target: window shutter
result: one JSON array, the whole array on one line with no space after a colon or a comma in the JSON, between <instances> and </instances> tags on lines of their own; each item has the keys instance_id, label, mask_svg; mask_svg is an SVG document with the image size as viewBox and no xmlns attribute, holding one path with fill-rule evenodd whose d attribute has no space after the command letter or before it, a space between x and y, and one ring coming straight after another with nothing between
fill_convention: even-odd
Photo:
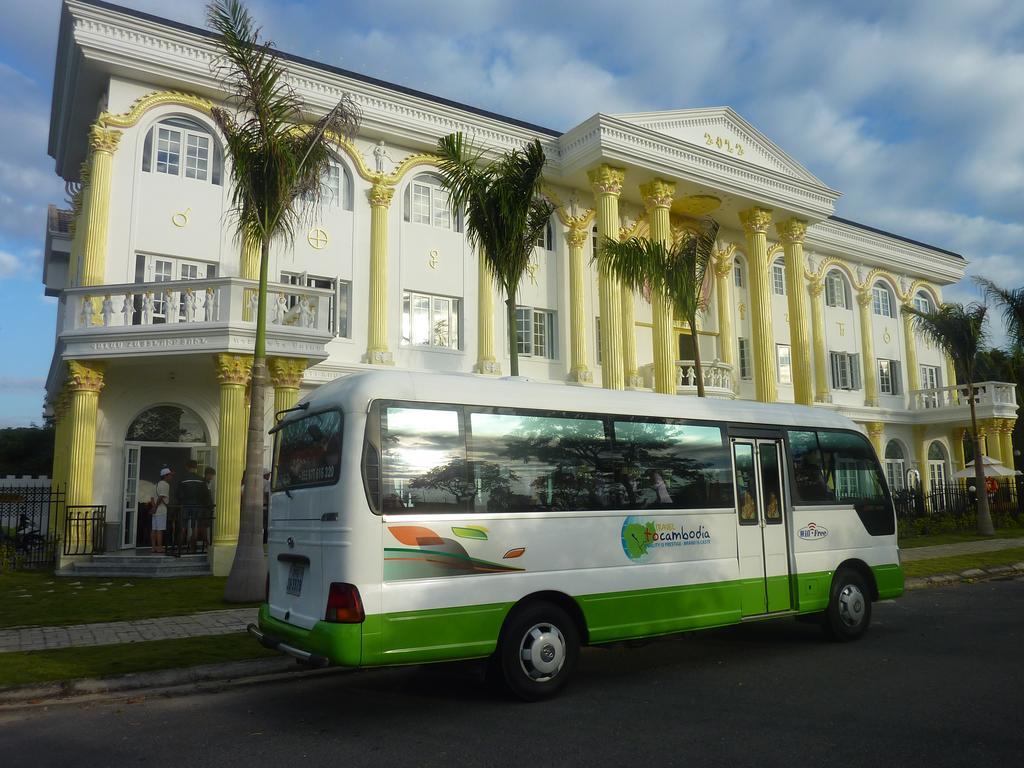
<instances>
[{"instance_id":1,"label":"window shutter","mask_svg":"<svg viewBox=\"0 0 1024 768\"><path fill-rule=\"evenodd\" d=\"M849 362L851 384L850 388L854 390L859 390L862 388L860 354L853 354L848 356Z\"/></svg>"},{"instance_id":2,"label":"window shutter","mask_svg":"<svg viewBox=\"0 0 1024 768\"><path fill-rule=\"evenodd\" d=\"M831 351L830 356L832 383L832 389L840 389L840 383L838 363L838 354Z\"/></svg>"},{"instance_id":3,"label":"window shutter","mask_svg":"<svg viewBox=\"0 0 1024 768\"><path fill-rule=\"evenodd\" d=\"M835 279L830 275L826 280L826 304L833 307L837 306L836 285Z\"/></svg>"},{"instance_id":4,"label":"window shutter","mask_svg":"<svg viewBox=\"0 0 1024 768\"><path fill-rule=\"evenodd\" d=\"M154 128L150 128L145 137L142 161L142 172L151 172L151 161L153 137Z\"/></svg>"},{"instance_id":5,"label":"window shutter","mask_svg":"<svg viewBox=\"0 0 1024 768\"><path fill-rule=\"evenodd\" d=\"M901 393L900 380L900 366L898 361L892 361L890 364L892 380L892 394L897 395Z\"/></svg>"},{"instance_id":6,"label":"window shutter","mask_svg":"<svg viewBox=\"0 0 1024 768\"><path fill-rule=\"evenodd\" d=\"M403 196L403 219L407 222L411 221L411 191L412 183L406 185Z\"/></svg>"}]
</instances>

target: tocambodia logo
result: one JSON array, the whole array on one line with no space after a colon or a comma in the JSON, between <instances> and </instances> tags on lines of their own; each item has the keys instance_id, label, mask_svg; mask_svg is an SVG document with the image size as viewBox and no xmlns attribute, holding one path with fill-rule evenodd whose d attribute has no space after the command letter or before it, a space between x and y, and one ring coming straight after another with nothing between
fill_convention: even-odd
<instances>
[{"instance_id":1,"label":"tocambodia logo","mask_svg":"<svg viewBox=\"0 0 1024 768\"><path fill-rule=\"evenodd\" d=\"M709 544L711 540L711 532L700 523L695 527L682 527L673 522L646 520L631 516L624 519L621 534L621 541L624 552L631 561L643 562L651 559L658 551L685 546Z\"/></svg>"},{"instance_id":2,"label":"tocambodia logo","mask_svg":"<svg viewBox=\"0 0 1024 768\"><path fill-rule=\"evenodd\" d=\"M828 535L828 529L813 522L811 522L799 530L798 534L801 539L810 540L823 538Z\"/></svg>"}]
</instances>

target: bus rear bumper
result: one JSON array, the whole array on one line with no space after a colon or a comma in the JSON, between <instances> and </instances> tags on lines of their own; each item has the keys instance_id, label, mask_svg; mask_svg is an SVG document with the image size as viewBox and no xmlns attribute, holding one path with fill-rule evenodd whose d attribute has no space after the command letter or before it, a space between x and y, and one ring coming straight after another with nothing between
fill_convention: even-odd
<instances>
[{"instance_id":1,"label":"bus rear bumper","mask_svg":"<svg viewBox=\"0 0 1024 768\"><path fill-rule=\"evenodd\" d=\"M265 602L260 608L258 622L248 628L248 633L266 647L292 656L301 662L313 666L336 665L350 667L360 667L362 660L363 628L361 624L344 624L319 621L309 629L274 618L269 613L268 607Z\"/></svg>"},{"instance_id":2,"label":"bus rear bumper","mask_svg":"<svg viewBox=\"0 0 1024 768\"><path fill-rule=\"evenodd\" d=\"M329 665L330 661L324 656L292 646L275 636L265 633L256 624L248 624L247 632L265 647L291 656L304 665L313 668L319 668Z\"/></svg>"}]
</instances>

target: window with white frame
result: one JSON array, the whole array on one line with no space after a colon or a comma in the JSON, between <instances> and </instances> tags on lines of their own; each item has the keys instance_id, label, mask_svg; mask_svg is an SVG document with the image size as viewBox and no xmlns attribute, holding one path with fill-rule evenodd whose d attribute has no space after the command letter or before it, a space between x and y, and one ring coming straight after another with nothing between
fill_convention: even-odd
<instances>
[{"instance_id":1,"label":"window with white frame","mask_svg":"<svg viewBox=\"0 0 1024 768\"><path fill-rule=\"evenodd\" d=\"M860 498L860 484L861 466L857 461L843 458L836 458L836 498L841 499Z\"/></svg>"},{"instance_id":2,"label":"window with white frame","mask_svg":"<svg viewBox=\"0 0 1024 768\"><path fill-rule=\"evenodd\" d=\"M454 215L450 205L449 193L444 187L439 177L432 174L420 174L407 186L405 201L405 219L410 222L444 229L461 230L457 215Z\"/></svg>"},{"instance_id":3,"label":"window with white frame","mask_svg":"<svg viewBox=\"0 0 1024 768\"><path fill-rule=\"evenodd\" d=\"M944 448L939 441L933 441L930 445L928 451L928 466L930 485L933 491L946 485L946 453Z\"/></svg>"},{"instance_id":4,"label":"window with white frame","mask_svg":"<svg viewBox=\"0 0 1024 768\"><path fill-rule=\"evenodd\" d=\"M877 283L872 289L872 295L873 313L876 315L893 318L895 315L894 303L891 292L883 283Z\"/></svg>"},{"instance_id":5,"label":"window with white frame","mask_svg":"<svg viewBox=\"0 0 1024 768\"><path fill-rule=\"evenodd\" d=\"M535 245L547 251L551 251L554 249L553 242L553 227L551 221L548 222L543 232L538 235Z\"/></svg>"},{"instance_id":6,"label":"window with white frame","mask_svg":"<svg viewBox=\"0 0 1024 768\"><path fill-rule=\"evenodd\" d=\"M772 267L772 278L773 292L777 295L786 295L785 270L784 265L782 261L776 261Z\"/></svg>"},{"instance_id":7,"label":"window with white frame","mask_svg":"<svg viewBox=\"0 0 1024 768\"><path fill-rule=\"evenodd\" d=\"M744 275L742 263L737 259L734 263L734 282L736 288L744 288Z\"/></svg>"},{"instance_id":8,"label":"window with white frame","mask_svg":"<svg viewBox=\"0 0 1024 768\"><path fill-rule=\"evenodd\" d=\"M830 307L849 309L850 305L846 282L843 277L837 270L833 270L826 275L825 280L825 297L826 305Z\"/></svg>"},{"instance_id":9,"label":"window with white frame","mask_svg":"<svg viewBox=\"0 0 1024 768\"><path fill-rule=\"evenodd\" d=\"M920 376L921 386L923 390L931 390L923 395L923 406L926 408L937 408L939 403L937 390L941 385L940 370L938 366L926 365L920 365Z\"/></svg>"},{"instance_id":10,"label":"window with white frame","mask_svg":"<svg viewBox=\"0 0 1024 768\"><path fill-rule=\"evenodd\" d=\"M520 355L552 359L556 358L555 349L555 313L549 310L537 309L529 307L516 307L517 350Z\"/></svg>"},{"instance_id":11,"label":"window with white frame","mask_svg":"<svg viewBox=\"0 0 1024 768\"><path fill-rule=\"evenodd\" d=\"M879 390L881 394L896 395L900 394L900 365L899 361L883 359L878 359L878 372Z\"/></svg>"},{"instance_id":12,"label":"window with white frame","mask_svg":"<svg viewBox=\"0 0 1024 768\"><path fill-rule=\"evenodd\" d=\"M155 283L190 280L209 279L217 277L217 265L191 260L151 254L136 254L135 283ZM152 315L150 322L157 324L169 321L168 310L165 291L155 289L152 293ZM182 323L189 320L186 314L186 296L179 293L176 313L172 312L173 318ZM141 324L144 297L140 292L134 296L133 324Z\"/></svg>"},{"instance_id":13,"label":"window with white frame","mask_svg":"<svg viewBox=\"0 0 1024 768\"><path fill-rule=\"evenodd\" d=\"M778 382L781 384L792 384L792 368L791 349L790 345L776 344L777 358L777 368Z\"/></svg>"},{"instance_id":14,"label":"window with white frame","mask_svg":"<svg viewBox=\"0 0 1024 768\"><path fill-rule=\"evenodd\" d=\"M338 162L331 160L325 169L321 177L320 202L321 207L340 208L346 210L352 210L353 185L351 176L348 170Z\"/></svg>"},{"instance_id":15,"label":"window with white frame","mask_svg":"<svg viewBox=\"0 0 1024 768\"><path fill-rule=\"evenodd\" d=\"M285 284L331 290L332 294L329 304L329 328L338 337L349 338L351 333L350 324L351 283L346 281L335 278L311 275L307 273L294 273L282 272L280 281ZM295 295L286 298L288 311L294 313L298 305L299 297Z\"/></svg>"},{"instance_id":16,"label":"window with white frame","mask_svg":"<svg viewBox=\"0 0 1024 768\"><path fill-rule=\"evenodd\" d=\"M831 352L830 357L832 377L832 389L857 390L861 389L860 368L859 354L843 352Z\"/></svg>"},{"instance_id":17,"label":"window with white frame","mask_svg":"<svg viewBox=\"0 0 1024 768\"><path fill-rule=\"evenodd\" d=\"M929 297L923 292L919 292L914 296L913 303L914 308L921 312L927 313L932 311L933 306Z\"/></svg>"},{"instance_id":18,"label":"window with white frame","mask_svg":"<svg viewBox=\"0 0 1024 768\"><path fill-rule=\"evenodd\" d=\"M152 172L202 181L220 185L223 171L223 156L219 143L205 126L193 119L182 117L171 117L160 122L149 130L144 141L142 164L142 172Z\"/></svg>"},{"instance_id":19,"label":"window with white frame","mask_svg":"<svg viewBox=\"0 0 1024 768\"><path fill-rule=\"evenodd\" d=\"M738 343L738 351L740 378L746 380L752 379L752 375L750 361L750 343L748 339L742 337L737 339Z\"/></svg>"},{"instance_id":20,"label":"window with white frame","mask_svg":"<svg viewBox=\"0 0 1024 768\"><path fill-rule=\"evenodd\" d=\"M402 316L402 343L406 345L425 346L455 349L460 349L460 321L461 301L456 298L407 291L403 293Z\"/></svg>"},{"instance_id":21,"label":"window with white frame","mask_svg":"<svg viewBox=\"0 0 1024 768\"><path fill-rule=\"evenodd\" d=\"M886 445L884 462L886 475L891 491L898 491L905 489L905 474L906 468L904 454L901 446L897 441L892 440Z\"/></svg>"}]
</instances>

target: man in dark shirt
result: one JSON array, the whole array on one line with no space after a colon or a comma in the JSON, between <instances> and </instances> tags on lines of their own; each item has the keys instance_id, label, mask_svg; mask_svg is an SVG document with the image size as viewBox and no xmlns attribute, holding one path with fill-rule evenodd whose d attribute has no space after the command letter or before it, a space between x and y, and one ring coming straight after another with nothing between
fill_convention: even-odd
<instances>
[{"instance_id":1,"label":"man in dark shirt","mask_svg":"<svg viewBox=\"0 0 1024 768\"><path fill-rule=\"evenodd\" d=\"M196 534L200 519L208 516L213 504L209 487L196 472L198 463L194 460L189 460L186 465L186 471L178 486L178 500L181 507L184 524L188 533L189 547L194 551L196 542Z\"/></svg>"}]
</instances>

